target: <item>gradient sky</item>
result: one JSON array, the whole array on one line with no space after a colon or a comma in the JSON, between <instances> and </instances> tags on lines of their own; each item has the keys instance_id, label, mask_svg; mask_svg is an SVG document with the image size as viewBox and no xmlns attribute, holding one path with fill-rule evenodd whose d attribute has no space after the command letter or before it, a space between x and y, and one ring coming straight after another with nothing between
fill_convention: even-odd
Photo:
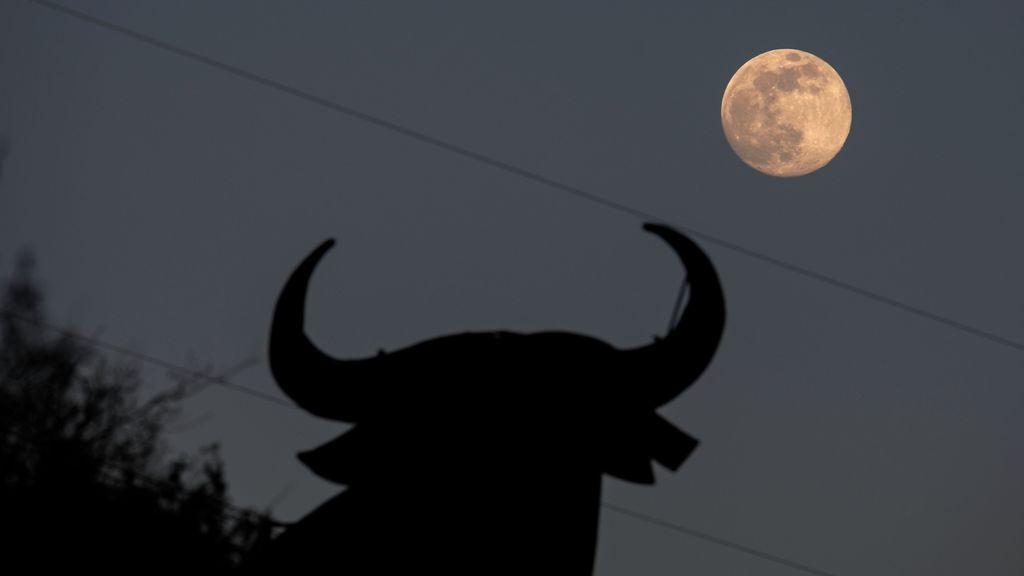
<instances>
[{"instance_id":1,"label":"gradient sky","mask_svg":"<svg viewBox=\"0 0 1024 576\"><path fill-rule=\"evenodd\" d=\"M551 2L321 2L75 1L75 9L731 242L1018 342L1024 341L1024 271L1021 266L1024 161L1024 5L1018 2ZM664 331L682 272L670 251L640 230L638 219L174 55L25 0L0 0L0 135L11 144L0 186L0 268L9 273L16 250L34 249L55 322L171 362L225 368L264 353L274 300L292 266L326 236L340 242L315 275L309 303L310 333L325 350L355 356L461 330L573 330L623 345L639 344ZM660 411L703 443L677 475L661 470L654 488L605 480L605 501L844 576L1015 575L1024 572L1023 354L1015 349L836 288L715 244L703 243L720 270L730 317L720 352L699 383ZM752 56L773 48L800 48L824 58L843 76L853 103L853 126L845 148L825 169L798 179L776 179L755 172L736 158L721 134L719 100L732 73ZM302 468L293 455L336 436L344 427L213 385L190 400L173 434L179 448L220 441L235 501L298 518L338 490ZM785 575L802 573L605 509L602 513L598 575ZM241 385L279 395L264 361L233 378ZM145 368L155 386L169 382L161 369Z\"/></svg>"}]
</instances>

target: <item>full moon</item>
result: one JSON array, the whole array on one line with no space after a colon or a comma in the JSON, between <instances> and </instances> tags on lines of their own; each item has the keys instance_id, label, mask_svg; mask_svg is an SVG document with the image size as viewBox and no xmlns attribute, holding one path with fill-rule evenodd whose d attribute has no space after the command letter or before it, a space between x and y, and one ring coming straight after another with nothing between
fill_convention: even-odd
<instances>
[{"instance_id":1,"label":"full moon","mask_svg":"<svg viewBox=\"0 0 1024 576\"><path fill-rule=\"evenodd\" d=\"M763 173L780 177L801 176L819 169L831 161L843 146L849 133L852 117L852 107L847 89L839 75L827 62L810 53L793 49L777 49L758 55L741 66L729 81L722 98L721 113L723 130L731 147L746 164Z\"/></svg>"}]
</instances>

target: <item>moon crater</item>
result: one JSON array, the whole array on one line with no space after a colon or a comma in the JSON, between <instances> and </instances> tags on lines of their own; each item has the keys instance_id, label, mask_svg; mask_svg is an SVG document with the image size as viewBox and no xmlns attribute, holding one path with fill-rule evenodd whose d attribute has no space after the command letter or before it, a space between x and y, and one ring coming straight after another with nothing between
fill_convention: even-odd
<instances>
[{"instance_id":1,"label":"moon crater","mask_svg":"<svg viewBox=\"0 0 1024 576\"><path fill-rule=\"evenodd\" d=\"M829 162L841 149L849 133L852 117L852 108L846 87L836 71L824 61L810 53L792 49L781 49L764 53L745 63L730 80L723 96L721 112L723 129L731 147L744 162L756 170L775 176L798 176L817 170Z\"/></svg>"}]
</instances>

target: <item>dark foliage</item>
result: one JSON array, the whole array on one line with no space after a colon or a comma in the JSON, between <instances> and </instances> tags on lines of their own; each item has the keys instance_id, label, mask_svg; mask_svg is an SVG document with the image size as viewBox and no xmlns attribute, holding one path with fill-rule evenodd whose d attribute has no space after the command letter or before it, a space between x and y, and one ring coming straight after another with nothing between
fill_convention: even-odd
<instances>
[{"instance_id":1,"label":"dark foliage","mask_svg":"<svg viewBox=\"0 0 1024 576\"><path fill-rule=\"evenodd\" d=\"M0 571L8 573L69 568L107 573L141 573L180 570L227 570L236 564L247 549L268 536L271 523L265 515L228 506L223 463L214 445L193 456L170 456L161 437L189 383L181 380L175 389L143 401L139 400L140 375L133 367L115 363L75 339L46 329L42 294L33 279L31 258L21 257L15 276L4 288L0 326L0 543Z\"/></svg>"}]
</instances>

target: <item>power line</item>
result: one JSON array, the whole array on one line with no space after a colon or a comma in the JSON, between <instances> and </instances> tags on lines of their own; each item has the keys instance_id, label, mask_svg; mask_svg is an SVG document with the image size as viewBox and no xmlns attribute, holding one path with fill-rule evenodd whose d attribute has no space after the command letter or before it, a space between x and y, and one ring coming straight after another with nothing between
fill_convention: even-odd
<instances>
[{"instance_id":1,"label":"power line","mask_svg":"<svg viewBox=\"0 0 1024 576\"><path fill-rule=\"evenodd\" d=\"M838 576L833 573L827 572L768 553L693 529L663 520L656 517L644 514L603 501L601 506L626 516L656 525L702 540L787 567L818 576Z\"/></svg>"},{"instance_id":2,"label":"power line","mask_svg":"<svg viewBox=\"0 0 1024 576\"><path fill-rule=\"evenodd\" d=\"M203 378L184 376L190 381L186 383L180 383L175 388L162 392L161 395L165 397L169 396L180 402L183 402L207 389L212 384L208 379L215 378L228 380L246 371L259 363L262 359L254 355L214 376L210 373L212 369L201 372ZM143 419L148 415L151 405L150 401L129 414L129 422Z\"/></svg>"},{"instance_id":3,"label":"power line","mask_svg":"<svg viewBox=\"0 0 1024 576\"><path fill-rule=\"evenodd\" d=\"M225 377L213 376L202 371L196 370L143 353L62 328L41 320L29 317L12 310L0 310L4 315L21 322L43 328L76 340L157 366L167 369L198 381L202 381L221 386L233 391L251 396L262 400L293 409L299 409L294 404L280 397L262 392L233 382Z\"/></svg>"},{"instance_id":4,"label":"power line","mask_svg":"<svg viewBox=\"0 0 1024 576\"><path fill-rule=\"evenodd\" d=\"M210 381L211 378L229 381L253 367L261 363L262 357L255 355L251 355L239 363L224 370L211 377L212 368L200 373L204 376L200 378L190 378L193 382L189 384L206 384L193 386L186 385L186 390L182 397L183 400L196 395L207 389L207 388L214 383Z\"/></svg>"},{"instance_id":5,"label":"power line","mask_svg":"<svg viewBox=\"0 0 1024 576\"><path fill-rule=\"evenodd\" d=\"M724 239L669 221L647 212L547 177L453 143L407 127L226 63L80 11L45 0L25 0L34 4L75 18L157 48L335 112L339 113L534 182L566 193L619 212L646 220L664 222L715 245L830 286L961 331L1020 352L1024 352L1024 343L1019 342L857 286L841 280L745 247Z\"/></svg>"}]
</instances>

